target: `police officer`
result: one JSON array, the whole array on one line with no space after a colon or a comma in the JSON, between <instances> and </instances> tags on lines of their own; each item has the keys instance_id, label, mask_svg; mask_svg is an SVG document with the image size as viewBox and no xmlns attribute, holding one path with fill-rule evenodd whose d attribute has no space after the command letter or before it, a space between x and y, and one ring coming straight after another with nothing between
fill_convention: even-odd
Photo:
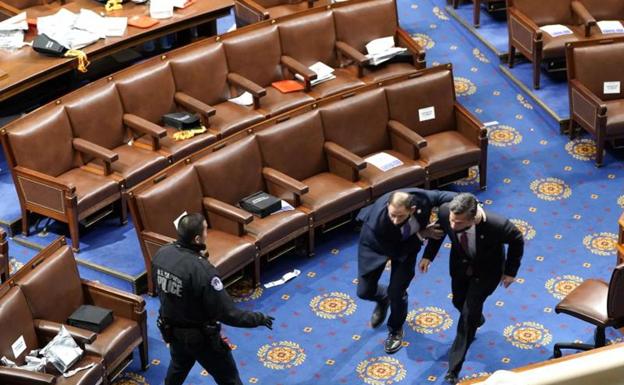
<instances>
[{"instance_id":1,"label":"police officer","mask_svg":"<svg viewBox=\"0 0 624 385\"><path fill-rule=\"evenodd\" d=\"M238 327L250 327L265 326L272 330L273 317L257 312L244 311L236 308L232 300L226 292L216 269L208 260L208 256L205 251L207 238L207 224L202 214L196 213L183 216L177 225L178 241L164 246L155 255L152 261L154 285L159 295L160 307L158 325L165 341L170 344L171 361L166 376L165 385L181 385L197 360L212 376L218 385L242 385L233 356L227 343L220 336L220 323Z\"/></svg>"}]
</instances>

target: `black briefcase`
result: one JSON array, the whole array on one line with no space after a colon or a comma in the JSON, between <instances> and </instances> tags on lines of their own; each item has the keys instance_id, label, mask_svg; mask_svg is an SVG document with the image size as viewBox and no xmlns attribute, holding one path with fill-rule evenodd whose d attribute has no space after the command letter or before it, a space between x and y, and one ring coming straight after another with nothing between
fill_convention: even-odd
<instances>
[{"instance_id":1,"label":"black briefcase","mask_svg":"<svg viewBox=\"0 0 624 385\"><path fill-rule=\"evenodd\" d=\"M68 325L88 330L99 333L112 323L113 319L113 314L111 310L89 305L81 305L68 319L67 323Z\"/></svg>"},{"instance_id":2,"label":"black briefcase","mask_svg":"<svg viewBox=\"0 0 624 385\"><path fill-rule=\"evenodd\" d=\"M164 124L171 127L176 128L180 130L185 130L199 128L201 125L201 123L198 115L196 114L185 112L177 112L163 115L162 119Z\"/></svg>"},{"instance_id":3,"label":"black briefcase","mask_svg":"<svg viewBox=\"0 0 624 385\"><path fill-rule=\"evenodd\" d=\"M253 214L257 215L262 218L267 216L281 209L281 200L262 191L260 191L242 199L239 204L241 208Z\"/></svg>"}]
</instances>

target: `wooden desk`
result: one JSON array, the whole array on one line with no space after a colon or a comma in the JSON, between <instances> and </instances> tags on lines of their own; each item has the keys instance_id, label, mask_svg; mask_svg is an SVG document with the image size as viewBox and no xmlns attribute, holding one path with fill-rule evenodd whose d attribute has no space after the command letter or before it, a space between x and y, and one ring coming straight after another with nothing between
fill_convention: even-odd
<instances>
[{"instance_id":1,"label":"wooden desk","mask_svg":"<svg viewBox=\"0 0 624 385\"><path fill-rule=\"evenodd\" d=\"M125 36L102 39L82 49L87 53L89 60L93 62L117 52L169 34L210 22L216 35L216 19L228 15L230 10L233 6L233 0L198 0L185 9L176 9L172 18L161 20L151 28L143 29L128 26ZM27 46L14 52L0 52L0 68L9 75L0 79L0 101L6 100L43 82L57 77L71 71L75 71L76 65L76 59L57 58L45 56L33 51L31 47ZM106 13L107 16L120 16L149 15L148 5L129 3L123 3L123 10ZM74 0L65 4L64 8L76 13L82 8L87 8L97 12L105 13L103 4L93 0ZM51 4L33 7L27 10L28 17L32 18L54 14L58 11L59 7L57 2ZM30 30L26 37L26 41L31 41L35 36Z\"/></svg>"}]
</instances>

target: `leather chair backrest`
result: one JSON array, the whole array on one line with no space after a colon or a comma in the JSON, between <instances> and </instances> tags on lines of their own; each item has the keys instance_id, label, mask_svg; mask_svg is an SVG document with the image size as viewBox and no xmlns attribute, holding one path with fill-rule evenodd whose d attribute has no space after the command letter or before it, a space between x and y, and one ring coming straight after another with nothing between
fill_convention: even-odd
<instances>
[{"instance_id":1,"label":"leather chair backrest","mask_svg":"<svg viewBox=\"0 0 624 385\"><path fill-rule=\"evenodd\" d=\"M77 90L64 98L65 107L73 128L74 136L92 142L108 149L113 149L129 141L130 136L123 123L123 107L114 83L105 78ZM83 155L87 162L89 158Z\"/></svg>"},{"instance_id":2,"label":"leather chair backrest","mask_svg":"<svg viewBox=\"0 0 624 385\"><path fill-rule=\"evenodd\" d=\"M610 319L618 320L617 324L624 325L624 264L620 264L614 268L609 285L607 301L607 313Z\"/></svg>"},{"instance_id":3,"label":"leather chair backrest","mask_svg":"<svg viewBox=\"0 0 624 385\"><path fill-rule=\"evenodd\" d=\"M72 128L64 107L60 105L49 104L34 112L25 116L7 129L9 142L17 165L22 166L55 177L79 165L72 144Z\"/></svg>"},{"instance_id":4,"label":"leather chair backrest","mask_svg":"<svg viewBox=\"0 0 624 385\"><path fill-rule=\"evenodd\" d=\"M624 20L624 1L620 0L580 0L580 1L597 21L606 20Z\"/></svg>"},{"instance_id":5,"label":"leather chair backrest","mask_svg":"<svg viewBox=\"0 0 624 385\"><path fill-rule=\"evenodd\" d=\"M32 350L38 348L38 339L34 327L32 315L25 297L19 287L13 287L4 295L0 299L0 357L4 356L13 361L18 365L23 365L25 362L24 357ZM16 357L13 352L12 345L21 337L23 337L26 347L24 351Z\"/></svg>"},{"instance_id":6,"label":"leather chair backrest","mask_svg":"<svg viewBox=\"0 0 624 385\"><path fill-rule=\"evenodd\" d=\"M254 193L265 189L264 181L262 175L262 158L256 138L252 136L229 145L198 160L194 163L200 182L204 196L209 196L227 203L236 204L243 198Z\"/></svg>"},{"instance_id":7,"label":"leather chair backrest","mask_svg":"<svg viewBox=\"0 0 624 385\"><path fill-rule=\"evenodd\" d=\"M260 5L265 8L275 7L276 6L288 4L295 4L301 2L301 0L256 0L256 2Z\"/></svg>"},{"instance_id":8,"label":"leather chair backrest","mask_svg":"<svg viewBox=\"0 0 624 385\"><path fill-rule=\"evenodd\" d=\"M145 231L150 231L176 239L177 237L173 222L178 217L185 211L190 214L203 212L201 188L195 168L190 164L173 173L163 180L155 184L150 188L135 195L137 206Z\"/></svg>"},{"instance_id":9,"label":"leather chair backrest","mask_svg":"<svg viewBox=\"0 0 624 385\"><path fill-rule=\"evenodd\" d=\"M604 82L620 81L621 91L624 91L624 71L622 71L622 63L624 63L624 42L616 43L577 47L573 49L571 64L568 65L573 69L574 77L597 96L603 100L608 100L623 99L623 93L613 94L604 94Z\"/></svg>"},{"instance_id":10,"label":"leather chair backrest","mask_svg":"<svg viewBox=\"0 0 624 385\"><path fill-rule=\"evenodd\" d=\"M132 67L128 70L124 71L115 77L115 83L119 92L125 112L137 115L154 123L160 124L162 115L174 111L176 107L174 99L175 85L172 73L167 60L162 60L159 58L155 58Z\"/></svg>"},{"instance_id":11,"label":"leather chair backrest","mask_svg":"<svg viewBox=\"0 0 624 385\"><path fill-rule=\"evenodd\" d=\"M328 167L323 146L325 141L322 123L319 111L315 110L292 118L273 127L259 132L257 138L262 155L264 164L288 175L300 181L326 171Z\"/></svg>"},{"instance_id":12,"label":"leather chair backrest","mask_svg":"<svg viewBox=\"0 0 624 385\"><path fill-rule=\"evenodd\" d=\"M80 277L75 259L70 247L66 245L57 250L50 256L34 267L32 271L20 277L17 283L24 293L34 319L43 319L66 324L67 319L80 305L84 304L84 296Z\"/></svg>"},{"instance_id":13,"label":"leather chair backrest","mask_svg":"<svg viewBox=\"0 0 624 385\"><path fill-rule=\"evenodd\" d=\"M278 30L276 25L271 25L266 27L254 30L253 32L237 35L224 39L224 43L229 71L239 74L263 87L269 86L272 82L280 80L283 78L282 68L280 63L281 59L281 50Z\"/></svg>"},{"instance_id":14,"label":"leather chair backrest","mask_svg":"<svg viewBox=\"0 0 624 385\"><path fill-rule=\"evenodd\" d=\"M513 5L532 20L539 26L555 24L573 24L573 16L571 8L571 0L551 0L547 1L541 0L513 0Z\"/></svg>"},{"instance_id":15,"label":"leather chair backrest","mask_svg":"<svg viewBox=\"0 0 624 385\"><path fill-rule=\"evenodd\" d=\"M170 56L170 65L174 78L175 84L177 91L183 92L207 104L212 105L223 102L230 98L230 94L227 79L228 70L225 51L222 43L209 43L196 44L178 51Z\"/></svg>"},{"instance_id":16,"label":"leather chair backrest","mask_svg":"<svg viewBox=\"0 0 624 385\"><path fill-rule=\"evenodd\" d=\"M390 141L387 130L388 116L388 109L384 89L375 89L370 91L332 103L320 108L326 141L331 141L336 143L359 156L363 156L384 150L391 147Z\"/></svg>"},{"instance_id":17,"label":"leather chair backrest","mask_svg":"<svg viewBox=\"0 0 624 385\"><path fill-rule=\"evenodd\" d=\"M454 86L452 74L449 70L424 75L402 82L390 85L385 88L389 109L390 119L398 121L419 134L425 136L448 130L454 130L456 125L454 111ZM420 122L419 109L434 107L435 119Z\"/></svg>"},{"instance_id":18,"label":"leather chair backrest","mask_svg":"<svg viewBox=\"0 0 624 385\"><path fill-rule=\"evenodd\" d=\"M374 0L372 1L362 2L334 9L333 13L335 21L337 40L345 42L354 48L365 53L365 45L372 40L381 37L394 36L398 25L396 6L395 0Z\"/></svg>"},{"instance_id":19,"label":"leather chair backrest","mask_svg":"<svg viewBox=\"0 0 624 385\"><path fill-rule=\"evenodd\" d=\"M338 65L335 46L336 38L333 14L330 10L322 12L308 15L284 21L278 24L283 54L294 58L308 67L318 61L320 61L332 67L337 67Z\"/></svg>"}]
</instances>

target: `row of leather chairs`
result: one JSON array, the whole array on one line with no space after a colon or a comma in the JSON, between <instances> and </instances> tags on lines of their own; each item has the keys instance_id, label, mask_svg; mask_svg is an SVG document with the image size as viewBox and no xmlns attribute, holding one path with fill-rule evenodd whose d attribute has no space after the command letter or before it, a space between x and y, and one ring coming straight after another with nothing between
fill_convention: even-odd
<instances>
[{"instance_id":1,"label":"row of leather chairs","mask_svg":"<svg viewBox=\"0 0 624 385\"><path fill-rule=\"evenodd\" d=\"M548 66L554 67L565 59L565 47L567 43L606 37L596 26L597 21L608 20L624 20L624 2L617 0L552 0L548 1L534 0L508 0L509 60L509 66L513 68L516 51L524 56L533 63L533 87L537 90L540 86L540 72L543 61L547 61ZM560 24L569 28L573 33L554 37L541 30L541 26Z\"/></svg>"},{"instance_id":2,"label":"row of leather chairs","mask_svg":"<svg viewBox=\"0 0 624 385\"><path fill-rule=\"evenodd\" d=\"M65 238L60 238L47 247L15 273L11 278L0 287L0 356L4 356L19 365L23 365L25 356L32 350L41 348L57 334L61 325L66 323L69 316L84 303L113 310L113 322L99 333L65 325L69 332L84 350L84 355L74 367L80 367L93 363L92 367L67 378L58 373L37 373L0 366L0 384L62 384L97 385L110 383L130 362L134 349L138 347L142 368L148 368L148 346L145 302L142 297L128 293L91 281L81 280L71 248L65 244ZM21 337L24 341L24 349L16 357L13 348Z\"/></svg>"},{"instance_id":3,"label":"row of leather chairs","mask_svg":"<svg viewBox=\"0 0 624 385\"><path fill-rule=\"evenodd\" d=\"M348 3L333 5L327 9L313 9L300 16L268 21L202 41L131 67L111 76L94 82L13 122L1 130L3 147L12 173L22 209L22 231L28 235L28 213L33 212L68 223L74 249L79 248L79 222L119 200L123 192L167 166L225 137L263 120L325 97L387 78L413 72L424 66L424 53L398 24L395 0L355 0ZM368 67L363 53L366 42L382 36L394 36L397 44L406 46L414 55L413 63L393 63L376 67ZM183 141L173 141L174 128L162 126L161 118L164 114L179 110L199 113L208 132ZM283 94L271 86L272 82L292 77L296 72L305 78L306 91ZM317 60L335 68L336 79L312 87L309 82L317 76L307 68ZM227 100L243 91L253 94L254 106L240 106ZM121 199L121 222L126 220L125 200Z\"/></svg>"},{"instance_id":4,"label":"row of leather chairs","mask_svg":"<svg viewBox=\"0 0 624 385\"><path fill-rule=\"evenodd\" d=\"M254 264L255 280L259 282L260 258L297 238L307 235L308 253L313 254L315 229L323 227L365 205L384 193L402 187L434 184L467 176L469 167L479 166L481 188L486 186L487 139L485 127L455 100L454 85L451 65L445 65L421 71L316 102L287 115L272 119L210 147L170 167L129 191L128 201L150 279L151 258L159 247L175 239L174 220L184 212L205 212L210 229L207 247L210 259L225 279L232 276L249 264ZM236 206L241 199L259 191L265 191L290 203L296 209L262 218L256 217ZM385 172L367 163L365 158L383 152L387 153L401 160L401 165Z\"/></svg>"},{"instance_id":5,"label":"row of leather chairs","mask_svg":"<svg viewBox=\"0 0 624 385\"><path fill-rule=\"evenodd\" d=\"M288 15L294 14L315 7L323 7L331 4L335 1L329 0L236 0L234 3L234 15L237 28L265 20L279 18Z\"/></svg>"},{"instance_id":6,"label":"row of leather chairs","mask_svg":"<svg viewBox=\"0 0 624 385\"><path fill-rule=\"evenodd\" d=\"M10 272L9 263L9 255L7 235L5 231L0 227L0 283L4 282L8 277Z\"/></svg>"}]
</instances>

